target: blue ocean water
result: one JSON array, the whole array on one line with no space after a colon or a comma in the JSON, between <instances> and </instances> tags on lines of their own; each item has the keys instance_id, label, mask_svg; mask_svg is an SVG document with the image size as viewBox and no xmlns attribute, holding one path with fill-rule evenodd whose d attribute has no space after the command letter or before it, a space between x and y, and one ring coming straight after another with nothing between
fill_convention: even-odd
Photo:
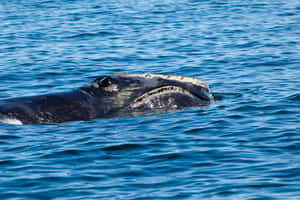
<instances>
[{"instance_id":1,"label":"blue ocean water","mask_svg":"<svg viewBox=\"0 0 300 200\"><path fill-rule=\"evenodd\" d=\"M81 199L133 199L137 200L160 199L249 199L253 200L300 199L300 26L300 2L296 0L261 1L193 0L104 1L88 0L13 0L0 2L0 99L70 90L84 84L101 75L109 75L117 72L136 73L150 72L182 75L196 77L208 83L217 101L205 108L193 108L154 115L73 122L51 125L23 126L0 124L0 199L54 199L58 200Z\"/></svg>"}]
</instances>

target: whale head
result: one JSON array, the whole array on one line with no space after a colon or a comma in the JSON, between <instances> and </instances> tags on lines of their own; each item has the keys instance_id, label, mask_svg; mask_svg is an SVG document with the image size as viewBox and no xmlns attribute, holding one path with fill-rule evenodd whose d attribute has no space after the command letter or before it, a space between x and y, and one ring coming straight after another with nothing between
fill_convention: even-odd
<instances>
[{"instance_id":1,"label":"whale head","mask_svg":"<svg viewBox=\"0 0 300 200\"><path fill-rule=\"evenodd\" d=\"M151 112L158 113L189 107L193 107L206 105L213 101L213 98L209 91L209 86L199 79L182 76L154 74L149 74L115 74L111 76L102 76L97 78L89 84L71 91L33 96L15 98L0 100L0 122L19 124L36 124L55 123L80 120L90 120L96 118L103 118L123 116L135 116Z\"/></svg>"},{"instance_id":2,"label":"whale head","mask_svg":"<svg viewBox=\"0 0 300 200\"><path fill-rule=\"evenodd\" d=\"M193 107L206 105L213 101L213 97L210 93L208 85L199 79L189 77L174 75L166 75L149 73L145 74L129 74L121 73L119 74L115 74L111 76L101 76L88 85L100 94L103 101L99 102L103 105L107 105L108 111L111 115L143 114L150 111L158 112L162 112L171 110L182 109L185 107Z\"/></svg>"}]
</instances>

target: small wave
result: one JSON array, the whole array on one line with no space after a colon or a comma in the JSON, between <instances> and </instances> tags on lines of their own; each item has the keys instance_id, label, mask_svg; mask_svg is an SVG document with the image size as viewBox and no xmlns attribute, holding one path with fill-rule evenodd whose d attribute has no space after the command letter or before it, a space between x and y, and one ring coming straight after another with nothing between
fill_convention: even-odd
<instances>
[{"instance_id":1,"label":"small wave","mask_svg":"<svg viewBox=\"0 0 300 200\"><path fill-rule=\"evenodd\" d=\"M294 94L289 96L288 99L294 101L300 101L300 94L298 93L299 94Z\"/></svg>"},{"instance_id":2,"label":"small wave","mask_svg":"<svg viewBox=\"0 0 300 200\"><path fill-rule=\"evenodd\" d=\"M102 36L113 35L113 33L105 31L99 31L101 32L86 33L81 33L70 36L67 38L82 38L91 37Z\"/></svg>"},{"instance_id":3,"label":"small wave","mask_svg":"<svg viewBox=\"0 0 300 200\"><path fill-rule=\"evenodd\" d=\"M212 92L213 98L214 96L215 101L221 101L225 99L233 99L237 98L242 97L242 94L240 93L220 93L214 92L213 94Z\"/></svg>"},{"instance_id":4,"label":"small wave","mask_svg":"<svg viewBox=\"0 0 300 200\"><path fill-rule=\"evenodd\" d=\"M134 150L139 148L143 148L143 146L138 144L117 144L119 145L114 145L106 147L103 148L104 151L123 151Z\"/></svg>"}]
</instances>

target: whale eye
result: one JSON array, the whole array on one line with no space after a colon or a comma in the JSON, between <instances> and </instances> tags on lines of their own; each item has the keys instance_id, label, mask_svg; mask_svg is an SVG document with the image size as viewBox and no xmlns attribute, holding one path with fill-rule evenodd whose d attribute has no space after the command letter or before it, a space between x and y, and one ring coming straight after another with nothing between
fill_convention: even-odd
<instances>
[{"instance_id":1,"label":"whale eye","mask_svg":"<svg viewBox=\"0 0 300 200\"><path fill-rule=\"evenodd\" d=\"M108 87L108 86L112 85L113 82L111 78L109 77L106 77L102 78L99 82L100 86L104 87Z\"/></svg>"}]
</instances>

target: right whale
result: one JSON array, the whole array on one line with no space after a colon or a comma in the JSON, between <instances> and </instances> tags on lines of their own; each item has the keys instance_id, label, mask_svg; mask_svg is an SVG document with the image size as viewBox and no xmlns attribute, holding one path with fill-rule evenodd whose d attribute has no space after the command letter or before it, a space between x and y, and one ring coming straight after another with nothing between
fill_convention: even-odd
<instances>
[{"instance_id":1,"label":"right whale","mask_svg":"<svg viewBox=\"0 0 300 200\"><path fill-rule=\"evenodd\" d=\"M5 122L9 121L14 121L20 124L36 124L57 123L69 121L84 120L89 120L97 118L103 118L123 116L133 116L155 112L159 113L189 107L202 106L207 105L213 101L208 85L199 79L189 77L174 75L168 75L148 73L144 74L123 74L115 74L111 76L103 76L99 77L90 83L86 85L68 92L55 93L36 96L14 98L8 99L0 100L0 121Z\"/></svg>"}]
</instances>

